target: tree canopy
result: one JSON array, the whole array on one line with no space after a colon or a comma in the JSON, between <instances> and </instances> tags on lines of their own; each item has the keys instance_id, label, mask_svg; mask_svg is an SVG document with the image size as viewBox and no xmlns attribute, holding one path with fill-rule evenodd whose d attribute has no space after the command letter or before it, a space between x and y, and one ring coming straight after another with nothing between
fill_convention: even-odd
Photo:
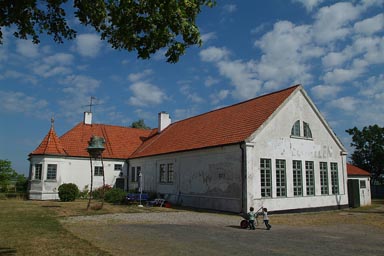
<instances>
[{"instance_id":1,"label":"tree canopy","mask_svg":"<svg viewBox=\"0 0 384 256\"><path fill-rule=\"evenodd\" d=\"M77 31L69 25L67 13L71 12L79 20L80 24L93 27L100 35L101 39L106 41L115 49L133 51L137 51L138 58L147 59L153 54L162 48L166 49L167 62L176 63L188 47L194 45L201 45L200 32L196 24L196 19L203 6L213 7L215 0L91 0L73 0L73 6L67 5L68 0L2 0L0 4L0 28L11 27L17 28L13 35L18 38L25 39L31 37L34 44L40 43L39 34L45 33L53 37L54 41L62 43L64 39L70 40L76 37ZM3 35L0 29L0 43L3 43Z\"/></svg>"},{"instance_id":2,"label":"tree canopy","mask_svg":"<svg viewBox=\"0 0 384 256\"><path fill-rule=\"evenodd\" d=\"M144 129L148 130L146 129L152 129L146 125L143 119L139 119L138 121L132 122L132 123L130 127L133 128Z\"/></svg>"},{"instance_id":3,"label":"tree canopy","mask_svg":"<svg viewBox=\"0 0 384 256\"><path fill-rule=\"evenodd\" d=\"M371 126L365 127L361 130L355 127L351 129L346 130L347 133L352 136L352 141L351 145L355 150L351 156L352 164L370 172L375 180L381 173L384 173L384 127L380 127L377 125L373 125Z\"/></svg>"},{"instance_id":4,"label":"tree canopy","mask_svg":"<svg viewBox=\"0 0 384 256\"><path fill-rule=\"evenodd\" d=\"M13 184L15 185L18 191L22 191L26 190L26 178L22 175L17 173L11 166L11 161L5 160L1 160L0 158L0 193L1 191L5 191L7 190L7 186Z\"/></svg>"}]
</instances>

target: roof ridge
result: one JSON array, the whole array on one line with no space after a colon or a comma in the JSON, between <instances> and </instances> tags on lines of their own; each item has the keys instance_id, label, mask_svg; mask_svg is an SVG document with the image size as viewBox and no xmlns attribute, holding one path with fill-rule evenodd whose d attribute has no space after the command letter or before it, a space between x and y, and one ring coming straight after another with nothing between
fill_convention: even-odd
<instances>
[{"instance_id":1,"label":"roof ridge","mask_svg":"<svg viewBox=\"0 0 384 256\"><path fill-rule=\"evenodd\" d=\"M172 124L185 121L187 120L201 116L203 116L207 114L225 109L236 106L248 103L248 102L259 99L265 97L270 96L274 94L280 93L284 91L290 90L294 88L296 88L302 86L301 84L296 84L296 85L276 91L258 96L253 98L226 106L216 109L211 110L207 112L206 112L193 116L180 120L177 121L173 123Z\"/></svg>"}]
</instances>

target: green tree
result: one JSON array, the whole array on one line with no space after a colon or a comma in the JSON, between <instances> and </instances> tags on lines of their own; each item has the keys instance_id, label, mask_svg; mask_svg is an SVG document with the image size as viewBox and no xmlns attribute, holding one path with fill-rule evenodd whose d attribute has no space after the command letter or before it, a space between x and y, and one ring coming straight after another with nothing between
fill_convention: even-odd
<instances>
[{"instance_id":1,"label":"green tree","mask_svg":"<svg viewBox=\"0 0 384 256\"><path fill-rule=\"evenodd\" d=\"M11 161L5 160L1 160L0 158L0 191L6 191L8 185L13 184L16 186L17 191L26 191L26 187L27 181L24 175L19 174L10 166L12 166Z\"/></svg>"},{"instance_id":2,"label":"green tree","mask_svg":"<svg viewBox=\"0 0 384 256\"><path fill-rule=\"evenodd\" d=\"M351 129L346 130L347 133L352 136L352 141L351 146L355 149L351 156L352 164L366 170L372 174L372 183L378 178L381 173L384 173L384 127L380 127L376 125L371 126L365 127L361 130L355 127Z\"/></svg>"},{"instance_id":3,"label":"green tree","mask_svg":"<svg viewBox=\"0 0 384 256\"><path fill-rule=\"evenodd\" d=\"M149 127L145 125L147 124L145 124L143 119L139 119L138 121L132 122L131 126L129 127L133 128L144 129L148 130L146 129L152 129Z\"/></svg>"},{"instance_id":4,"label":"green tree","mask_svg":"<svg viewBox=\"0 0 384 256\"><path fill-rule=\"evenodd\" d=\"M8 27L15 27L14 37L25 39L32 36L32 41L36 44L40 42L39 34L46 33L53 37L54 41L62 43L64 39L72 39L76 37L77 31L70 27L67 21L67 11L73 14L83 26L92 26L99 34L102 40L107 40L113 48L131 51L137 51L138 58L147 59L161 48L167 49L165 56L168 62L175 63L188 47L194 45L201 45L200 32L196 24L196 18L203 6L213 7L215 0L94 0L74 0L71 7L68 0L1 0L0 5L0 43L2 43L2 35L1 28Z\"/></svg>"}]
</instances>

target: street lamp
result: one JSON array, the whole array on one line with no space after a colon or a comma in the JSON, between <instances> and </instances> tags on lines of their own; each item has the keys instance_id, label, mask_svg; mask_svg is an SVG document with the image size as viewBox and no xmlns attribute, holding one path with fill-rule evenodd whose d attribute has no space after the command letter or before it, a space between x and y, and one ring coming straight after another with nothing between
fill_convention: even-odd
<instances>
[{"instance_id":1,"label":"street lamp","mask_svg":"<svg viewBox=\"0 0 384 256\"><path fill-rule=\"evenodd\" d=\"M101 159L103 176L103 184L102 193L101 198L102 196L102 201L101 208L103 207L104 197L105 182L104 167L103 161L102 154L105 149L105 139L102 137L93 135L88 143L87 151L90 157L91 175L91 182L89 199L87 207L87 211L89 209L92 197L93 185L93 173L92 158L97 159Z\"/></svg>"}]
</instances>

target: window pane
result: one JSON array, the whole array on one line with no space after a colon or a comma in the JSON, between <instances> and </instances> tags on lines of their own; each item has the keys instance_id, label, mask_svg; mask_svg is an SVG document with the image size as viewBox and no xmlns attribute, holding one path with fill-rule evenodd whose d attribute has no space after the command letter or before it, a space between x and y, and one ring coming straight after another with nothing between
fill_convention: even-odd
<instances>
[{"instance_id":1,"label":"window pane","mask_svg":"<svg viewBox=\"0 0 384 256\"><path fill-rule=\"evenodd\" d=\"M103 167L101 166L95 166L94 176L103 176Z\"/></svg>"},{"instance_id":2,"label":"window pane","mask_svg":"<svg viewBox=\"0 0 384 256\"><path fill-rule=\"evenodd\" d=\"M302 196L302 170L301 161L295 160L293 160L293 182L294 196Z\"/></svg>"},{"instance_id":3,"label":"window pane","mask_svg":"<svg viewBox=\"0 0 384 256\"><path fill-rule=\"evenodd\" d=\"M325 162L320 162L320 178L321 190L321 194L324 195L329 194L328 185L328 180L327 163Z\"/></svg>"},{"instance_id":4,"label":"window pane","mask_svg":"<svg viewBox=\"0 0 384 256\"><path fill-rule=\"evenodd\" d=\"M35 167L35 172L34 179L39 180L41 180L42 170L42 164L36 164Z\"/></svg>"},{"instance_id":5,"label":"window pane","mask_svg":"<svg viewBox=\"0 0 384 256\"><path fill-rule=\"evenodd\" d=\"M286 173L285 160L281 160L277 159L276 162L276 193L277 197L282 197L286 196Z\"/></svg>"},{"instance_id":6,"label":"window pane","mask_svg":"<svg viewBox=\"0 0 384 256\"><path fill-rule=\"evenodd\" d=\"M57 166L56 164L48 164L47 171L47 180L56 180Z\"/></svg>"},{"instance_id":7,"label":"window pane","mask_svg":"<svg viewBox=\"0 0 384 256\"><path fill-rule=\"evenodd\" d=\"M291 135L294 136L300 136L300 122L301 121L297 120L292 127L291 131Z\"/></svg>"},{"instance_id":8,"label":"window pane","mask_svg":"<svg viewBox=\"0 0 384 256\"><path fill-rule=\"evenodd\" d=\"M304 136L304 137L308 138L312 138L312 134L308 123L304 122L303 121Z\"/></svg>"},{"instance_id":9,"label":"window pane","mask_svg":"<svg viewBox=\"0 0 384 256\"><path fill-rule=\"evenodd\" d=\"M261 183L261 196L264 197L270 197L272 196L271 191L272 193L271 178L271 159L261 159L260 161L260 165Z\"/></svg>"},{"instance_id":10,"label":"window pane","mask_svg":"<svg viewBox=\"0 0 384 256\"><path fill-rule=\"evenodd\" d=\"M160 174L159 172L160 176L159 174L160 178L160 182L162 183L165 183L166 181L165 165L166 164L160 164Z\"/></svg>"},{"instance_id":11,"label":"window pane","mask_svg":"<svg viewBox=\"0 0 384 256\"><path fill-rule=\"evenodd\" d=\"M315 195L315 188L314 171L314 163L311 161L306 161L305 163L306 181L306 190L307 196Z\"/></svg>"}]
</instances>

